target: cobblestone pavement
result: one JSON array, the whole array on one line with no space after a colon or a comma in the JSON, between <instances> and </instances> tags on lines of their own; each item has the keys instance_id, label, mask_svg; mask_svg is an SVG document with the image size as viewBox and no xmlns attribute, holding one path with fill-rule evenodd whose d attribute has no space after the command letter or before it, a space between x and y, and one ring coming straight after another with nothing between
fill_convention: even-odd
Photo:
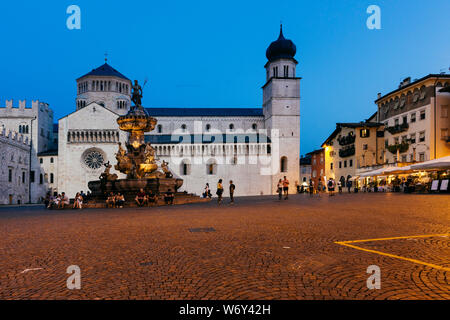
<instances>
[{"instance_id":1,"label":"cobblestone pavement","mask_svg":"<svg viewBox=\"0 0 450 320\"><path fill-rule=\"evenodd\" d=\"M93 209L77 211L47 211L37 207L0 208L0 299L450 299L450 235L450 210L450 197L446 195L372 194L349 194L311 198L307 195L292 195L288 201L279 201L271 197L238 198L233 206L225 204L219 207L216 202L166 207L130 209ZM81 267L81 290L70 290L66 288L67 268L70 264ZM351 243L361 248L421 261L429 265L353 248L335 243L343 241L399 237L412 236L407 238ZM368 265L378 265L381 270L381 290L369 290L365 283L369 276L366 272ZM411 237L417 235L432 235L429 237ZM214 228L204 230L194 228Z\"/></svg>"}]
</instances>

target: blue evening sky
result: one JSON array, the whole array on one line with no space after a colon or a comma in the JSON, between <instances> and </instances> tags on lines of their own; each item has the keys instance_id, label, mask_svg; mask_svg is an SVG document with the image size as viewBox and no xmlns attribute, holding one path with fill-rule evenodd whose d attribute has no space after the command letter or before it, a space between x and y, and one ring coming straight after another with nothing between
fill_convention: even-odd
<instances>
[{"instance_id":1,"label":"blue evening sky","mask_svg":"<svg viewBox=\"0 0 450 320\"><path fill-rule=\"evenodd\" d=\"M1 105L7 99L14 99L17 105L19 99L39 99L49 103L55 112L55 120L75 110L76 78L103 64L105 51L109 53L108 63L131 79L149 80L144 93L144 105L150 107L259 107L262 103L262 86L265 81L265 51L269 44L278 37L280 20L282 20L285 37L294 41L297 47L297 75L303 78L301 82L301 155L316 149L334 129L336 122L363 121L376 111L375 100L377 92L386 93L397 88L399 81L408 76L416 78L448 69L450 64L450 0L444 0L369 0L340 1L334 0L210 1L139 1L59 0L55 1L1 1L1 41L0 60L2 82L0 88ZM67 30L66 25L66 9L71 3L81 7L81 30ZM370 30L366 27L367 7L376 3L381 9L381 30Z\"/></svg>"}]
</instances>

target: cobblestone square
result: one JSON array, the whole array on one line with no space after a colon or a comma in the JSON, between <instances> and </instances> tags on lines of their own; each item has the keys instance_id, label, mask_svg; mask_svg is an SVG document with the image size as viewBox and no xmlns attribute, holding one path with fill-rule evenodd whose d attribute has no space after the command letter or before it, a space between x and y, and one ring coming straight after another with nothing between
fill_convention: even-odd
<instances>
[{"instance_id":1,"label":"cobblestone square","mask_svg":"<svg viewBox=\"0 0 450 320\"><path fill-rule=\"evenodd\" d=\"M290 195L289 200L278 201L274 196L237 198L234 205L228 205L227 200L219 207L216 202L164 207L129 209L45 210L40 207L0 207L0 299L450 299L450 197L446 195L416 195L381 193L361 193L329 196ZM66 268L71 265L78 265L81 271L81 289L68 290ZM366 282L370 275L366 271L369 265L378 265L381 271L381 289L368 290ZM349 247L336 242L389 239L348 243L359 248Z\"/></svg>"}]
</instances>

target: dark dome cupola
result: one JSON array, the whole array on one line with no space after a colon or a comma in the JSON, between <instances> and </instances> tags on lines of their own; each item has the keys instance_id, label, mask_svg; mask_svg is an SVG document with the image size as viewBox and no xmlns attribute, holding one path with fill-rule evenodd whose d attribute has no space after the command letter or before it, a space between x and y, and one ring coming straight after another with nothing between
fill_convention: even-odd
<instances>
[{"instance_id":1,"label":"dark dome cupola","mask_svg":"<svg viewBox=\"0 0 450 320\"><path fill-rule=\"evenodd\" d=\"M293 59L296 53L296 47L294 43L290 40L284 38L282 30L282 25L280 25L280 32L279 36L277 40L271 43L266 51L266 56L270 63L271 62L278 59Z\"/></svg>"}]
</instances>

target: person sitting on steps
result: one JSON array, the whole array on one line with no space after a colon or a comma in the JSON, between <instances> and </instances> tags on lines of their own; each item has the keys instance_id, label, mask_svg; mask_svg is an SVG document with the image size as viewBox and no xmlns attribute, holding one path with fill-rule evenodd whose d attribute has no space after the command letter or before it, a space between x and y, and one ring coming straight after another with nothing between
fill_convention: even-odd
<instances>
[{"instance_id":1,"label":"person sitting on steps","mask_svg":"<svg viewBox=\"0 0 450 320\"><path fill-rule=\"evenodd\" d=\"M172 191L170 190L172 189L167 189L169 190L165 193L164 198L164 200L167 206L168 205L173 205L174 197L174 195Z\"/></svg>"},{"instance_id":2,"label":"person sitting on steps","mask_svg":"<svg viewBox=\"0 0 450 320\"><path fill-rule=\"evenodd\" d=\"M143 205L147 204L147 196L143 189L141 188L137 195L135 199L138 206L145 206Z\"/></svg>"}]
</instances>

